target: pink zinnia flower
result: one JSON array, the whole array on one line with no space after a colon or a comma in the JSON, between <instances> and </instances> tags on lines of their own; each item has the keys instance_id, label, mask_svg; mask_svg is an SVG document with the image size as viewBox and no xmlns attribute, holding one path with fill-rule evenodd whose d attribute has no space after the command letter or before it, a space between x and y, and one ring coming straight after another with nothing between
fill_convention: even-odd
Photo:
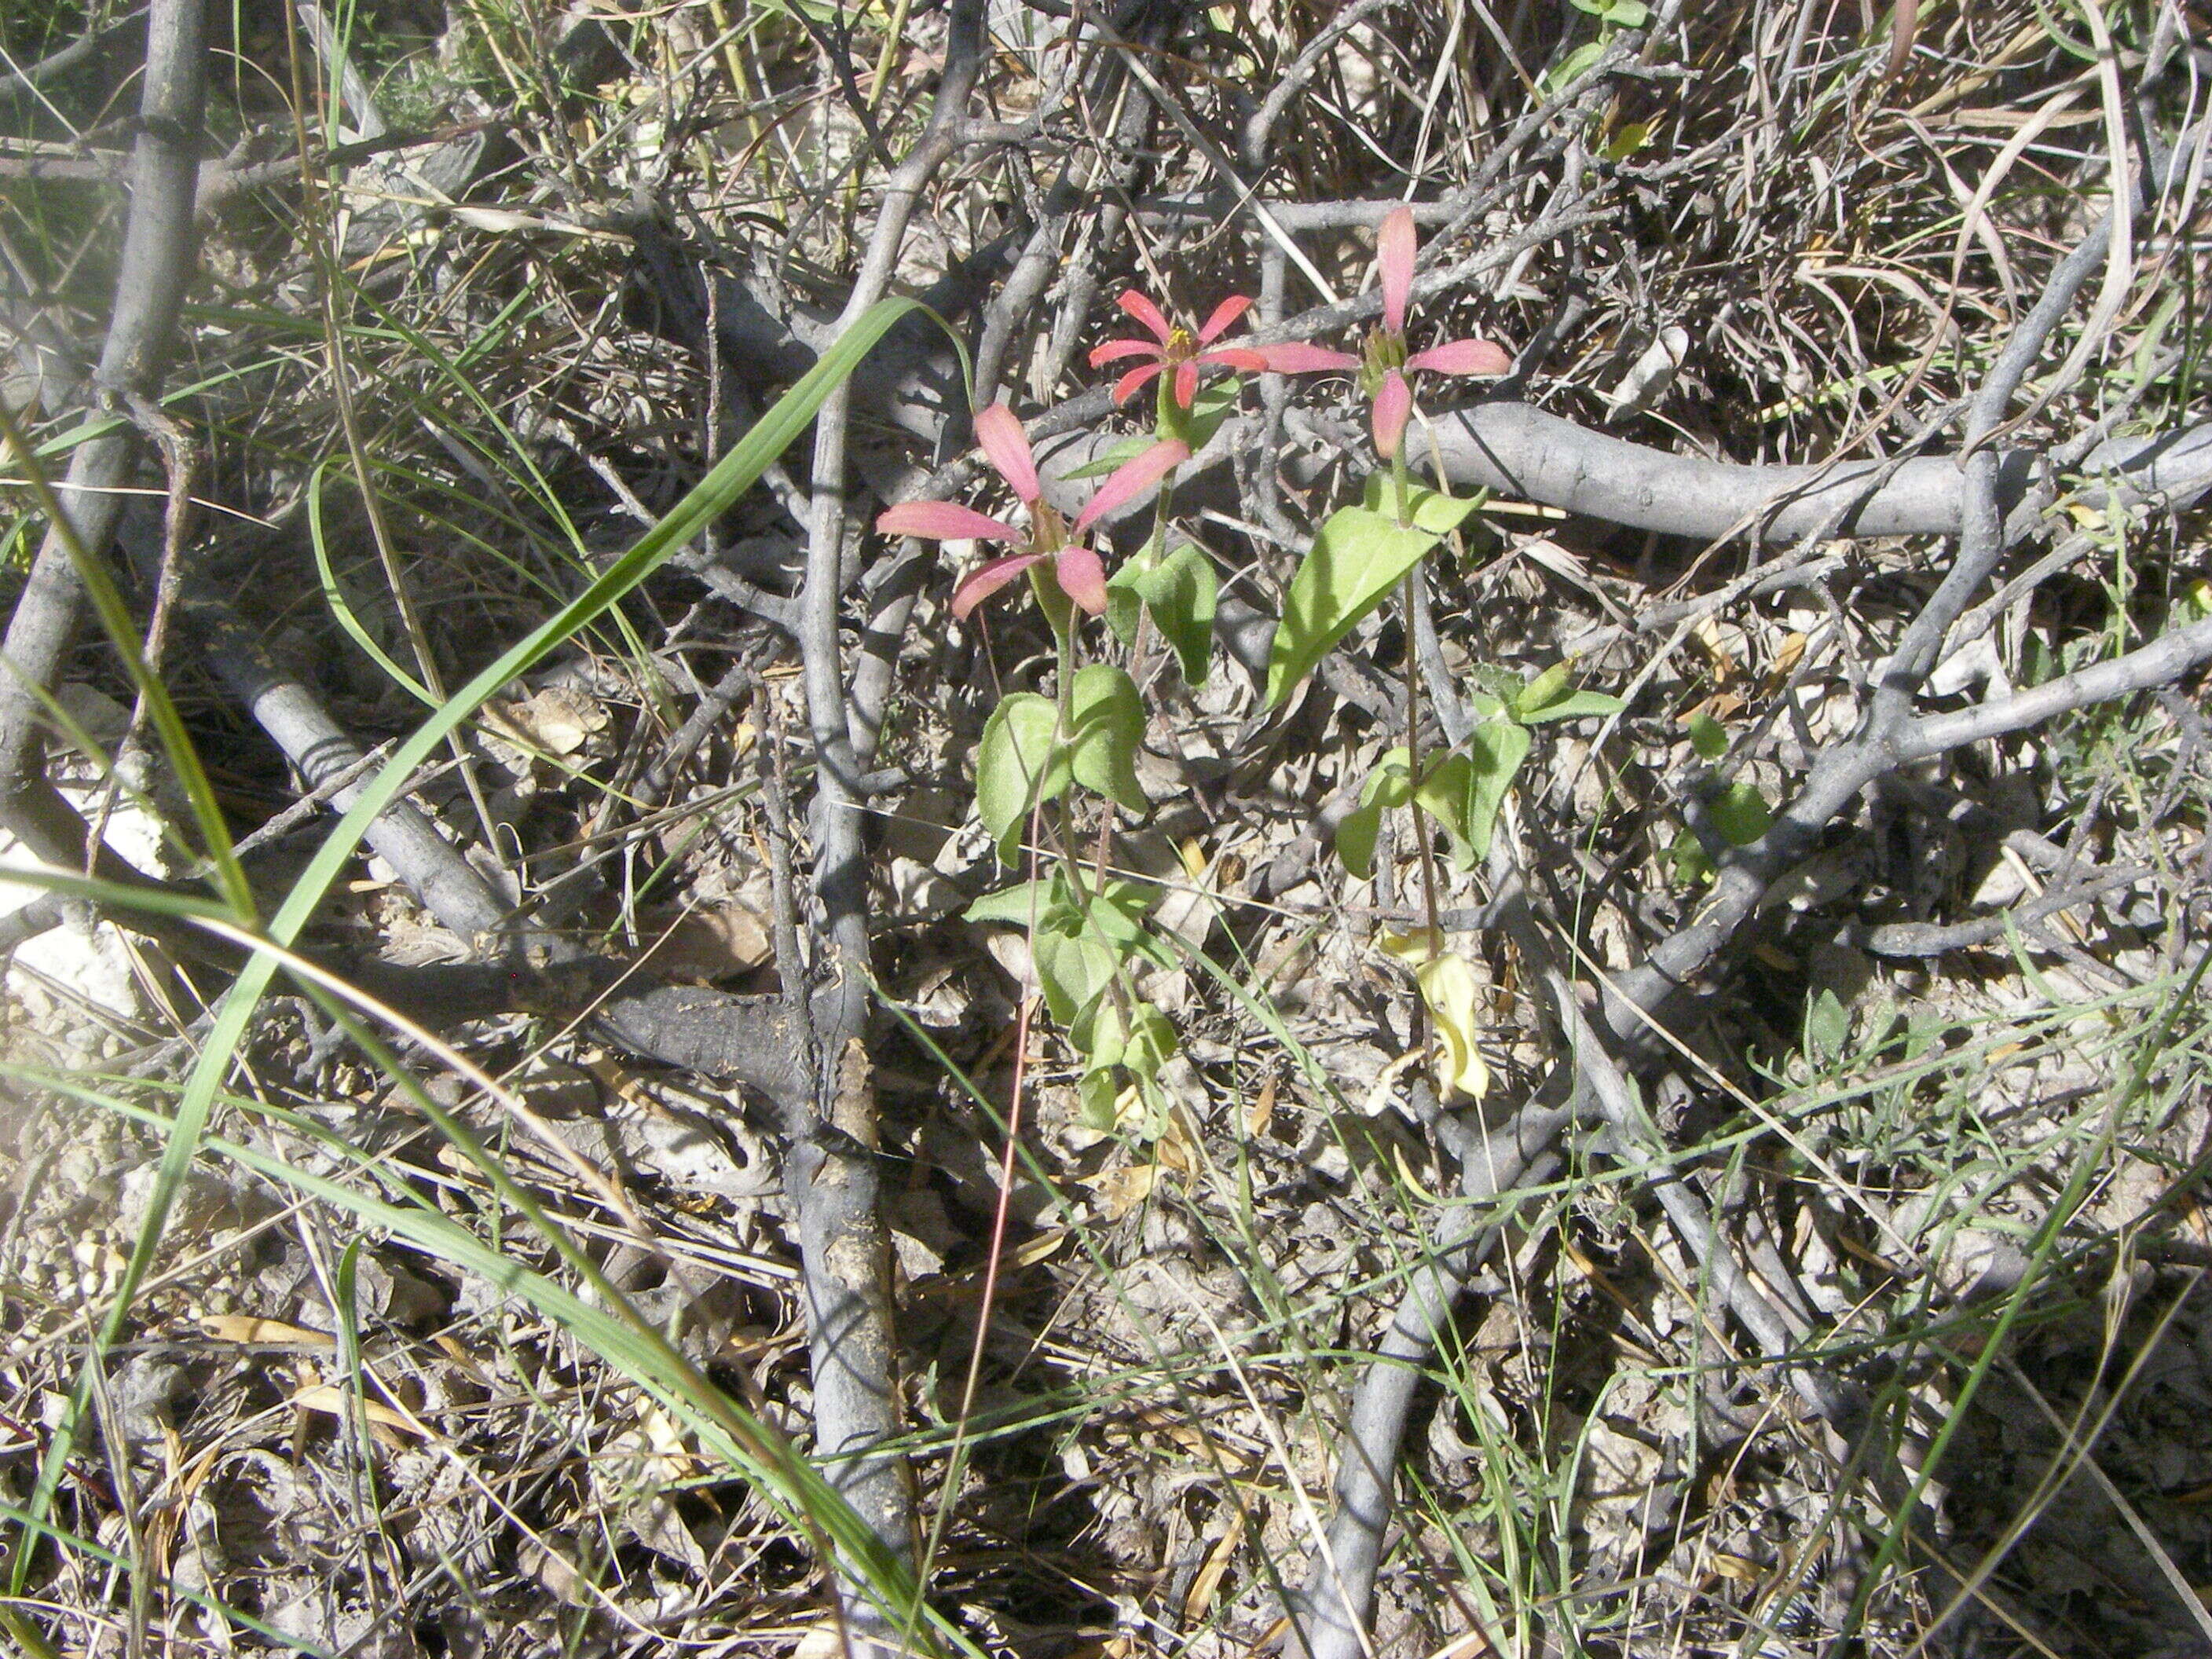
<instances>
[{"instance_id":1,"label":"pink zinnia flower","mask_svg":"<svg viewBox=\"0 0 2212 1659\"><path fill-rule=\"evenodd\" d=\"M1103 567L1096 552L1068 538L1079 537L1097 520L1137 496L1190 457L1188 445L1174 440L1156 444L1109 475L1069 526L1044 499L1030 447L1019 422L1005 404L996 403L975 413L975 435L988 459L1026 507L1030 522L1026 532L963 505L937 501L911 501L890 507L876 521L879 532L927 538L1028 542L1027 550L990 562L969 574L956 589L951 605L956 618L964 621L977 605L1034 565L1050 558L1058 586L1078 606L1095 617L1106 610L1107 597Z\"/></svg>"},{"instance_id":2,"label":"pink zinnia flower","mask_svg":"<svg viewBox=\"0 0 2212 1659\"><path fill-rule=\"evenodd\" d=\"M1215 364L1256 373L1267 368L1266 354L1254 349L1212 345L1253 303L1248 296L1232 296L1218 306L1195 335L1170 323L1158 306L1144 295L1130 289L1118 297L1118 306L1154 335L1158 343L1133 339L1110 341L1094 349L1088 359L1093 368L1131 357L1149 356L1153 362L1121 375L1113 390L1114 401L1121 404L1154 376L1170 368L1174 368L1173 394L1176 404L1185 410L1192 408L1201 365Z\"/></svg>"},{"instance_id":3,"label":"pink zinnia flower","mask_svg":"<svg viewBox=\"0 0 2212 1659\"><path fill-rule=\"evenodd\" d=\"M1382 301L1382 322L1369 336L1364 357L1302 343L1264 349L1267 368L1274 373L1297 373L1333 369L1363 369L1363 384L1373 400L1372 427L1377 453L1386 460L1395 455L1413 404L1408 373L1425 370L1455 375L1493 376L1509 372L1512 359L1501 345L1483 338L1454 340L1408 356L1405 335L1418 240L1411 209L1402 204L1388 215L1378 236L1377 261Z\"/></svg>"}]
</instances>

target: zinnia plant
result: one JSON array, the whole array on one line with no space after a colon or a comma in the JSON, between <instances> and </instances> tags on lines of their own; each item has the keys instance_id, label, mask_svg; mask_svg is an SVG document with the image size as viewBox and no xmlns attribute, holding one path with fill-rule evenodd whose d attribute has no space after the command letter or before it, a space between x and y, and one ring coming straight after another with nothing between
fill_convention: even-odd
<instances>
[{"instance_id":1,"label":"zinnia plant","mask_svg":"<svg viewBox=\"0 0 2212 1659\"><path fill-rule=\"evenodd\" d=\"M1383 307L1380 325L1369 334L1360 357L1301 342L1262 349L1263 368L1276 373L1301 373L1334 369L1359 370L1363 389L1372 400L1372 429L1377 453L1385 460L1395 459L1414 402L1408 374L1419 370L1459 376L1493 376L1505 374L1512 365L1510 355L1496 342L1474 337L1449 341L1409 356L1406 331L1418 238L1411 209L1401 204L1386 217L1378 237L1377 267Z\"/></svg>"},{"instance_id":2,"label":"zinnia plant","mask_svg":"<svg viewBox=\"0 0 2212 1659\"><path fill-rule=\"evenodd\" d=\"M1111 473L1069 526L1043 496L1031 448L1019 422L1004 404L994 404L977 412L973 425L987 459L1026 508L1029 523L1026 531L967 507L948 502L914 501L893 506L878 517L876 527L884 533L942 540L969 539L1028 544L1024 551L988 562L961 581L951 601L954 616L963 622L978 605L1022 573L1051 562L1051 578L1060 592L1087 613L1099 616L1108 606L1104 568L1097 553L1077 539L1098 519L1142 494L1190 456L1188 446L1176 440L1158 442Z\"/></svg>"},{"instance_id":3,"label":"zinnia plant","mask_svg":"<svg viewBox=\"0 0 2212 1659\"><path fill-rule=\"evenodd\" d=\"M1094 349L1088 359L1093 368L1135 357L1149 357L1150 362L1120 375L1112 392L1115 404L1124 403L1154 376L1173 370L1167 391L1180 410L1189 411L1194 404L1201 366L1216 365L1256 373L1267 368L1267 353L1253 347L1217 347L1212 343L1238 320L1253 302L1249 296L1237 295L1221 301L1195 334L1170 322L1154 301L1133 289L1120 295L1119 307L1155 336L1155 341L1127 339L1108 342Z\"/></svg>"}]
</instances>

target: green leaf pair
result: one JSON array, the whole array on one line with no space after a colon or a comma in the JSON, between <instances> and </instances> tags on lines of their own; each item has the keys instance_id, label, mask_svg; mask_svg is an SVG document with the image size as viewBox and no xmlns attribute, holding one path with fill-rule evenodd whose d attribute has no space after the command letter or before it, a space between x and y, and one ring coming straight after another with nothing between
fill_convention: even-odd
<instances>
[{"instance_id":1,"label":"green leaf pair","mask_svg":"<svg viewBox=\"0 0 2212 1659\"><path fill-rule=\"evenodd\" d=\"M1194 688L1204 684L1207 676L1218 586L1212 562L1200 547L1185 543L1163 556L1156 541L1122 565L1108 581L1108 622L1123 644L1133 644L1141 613L1149 611L1160 633L1176 652L1185 684Z\"/></svg>"},{"instance_id":2,"label":"green leaf pair","mask_svg":"<svg viewBox=\"0 0 2212 1659\"><path fill-rule=\"evenodd\" d=\"M1340 823L1336 834L1337 853L1349 872L1360 879L1372 878L1375 848L1384 812L1415 801L1443 827L1451 841L1455 864L1468 869L1487 856L1502 805L1529 750L1532 738L1525 727L1503 716L1486 720L1471 732L1463 748L1445 751L1428 767L1417 786L1412 779L1408 751L1401 746L1386 752L1364 788L1361 805Z\"/></svg>"},{"instance_id":3,"label":"green leaf pair","mask_svg":"<svg viewBox=\"0 0 2212 1659\"><path fill-rule=\"evenodd\" d=\"M1079 896L1065 871L1055 869L1049 876L990 894L971 903L964 914L968 920L1030 927L1032 957L1049 1013L1069 1031L1078 1049L1093 1054L1103 1041L1114 1045L1112 1063L1130 1064L1121 1056L1129 1040L1118 1024L1103 1033L1096 1026L1105 992L1126 965L1139 959L1162 964L1173 960L1148 931L1145 919L1159 894L1150 884L1109 878L1098 890Z\"/></svg>"},{"instance_id":4,"label":"green leaf pair","mask_svg":"<svg viewBox=\"0 0 2212 1659\"><path fill-rule=\"evenodd\" d=\"M1466 870L1488 856L1498 816L1531 746L1530 726L1553 720L1614 714L1625 706L1618 698L1569 685L1570 663L1563 660L1522 684L1506 670L1480 670L1476 678L1492 690L1475 692L1471 701L1480 720L1462 745L1443 754L1427 767L1417 785L1412 778L1408 751L1401 747L1387 751L1363 789L1361 805L1344 819L1336 831L1336 848L1347 870L1363 880L1371 878L1375 847L1384 812L1415 801L1442 824L1452 840L1454 862Z\"/></svg>"},{"instance_id":5,"label":"green leaf pair","mask_svg":"<svg viewBox=\"0 0 2212 1659\"><path fill-rule=\"evenodd\" d=\"M1490 720L1471 731L1464 749L1448 752L1416 791L1416 799L1442 823L1452 841L1454 863L1463 870L1472 868L1488 855L1498 813L1533 741L1526 726L1504 720Z\"/></svg>"},{"instance_id":6,"label":"green leaf pair","mask_svg":"<svg viewBox=\"0 0 2212 1659\"><path fill-rule=\"evenodd\" d=\"M1092 663L1077 672L1071 684L1066 737L1060 733L1060 709L1053 700L1036 693L1009 693L986 723L978 753L976 790L977 810L1004 862L1016 862L1023 827L1034 807L1058 798L1073 781L1136 812L1149 805L1135 776L1134 759L1146 722L1135 684L1124 671L1109 665Z\"/></svg>"}]
</instances>

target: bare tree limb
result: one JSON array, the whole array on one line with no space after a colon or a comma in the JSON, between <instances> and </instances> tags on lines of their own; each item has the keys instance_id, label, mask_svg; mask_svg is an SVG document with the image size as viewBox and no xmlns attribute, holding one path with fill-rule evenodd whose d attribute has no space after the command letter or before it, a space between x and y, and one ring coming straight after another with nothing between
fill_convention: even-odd
<instances>
[{"instance_id":1,"label":"bare tree limb","mask_svg":"<svg viewBox=\"0 0 2212 1659\"><path fill-rule=\"evenodd\" d=\"M814 1098L787 1115L786 1182L800 1234L811 1357L817 1450L829 1480L899 1559L912 1562L915 1547L911 1487L902 1462L876 1450L902 1427L890 1331L888 1248L878 1212L878 1175L872 1158L874 1099L864 1041L871 978L866 854L861 839L861 786L839 627L848 544L847 447L852 399L848 385L832 392L817 414L811 485L815 507L800 611L802 672L817 773L811 823L823 944L815 965L830 976L815 1010ZM984 54L983 0L956 0L950 20L945 62L928 129L887 183L864 258L838 325L841 331L884 294L921 191L958 145L964 109ZM848 1577L840 1585L848 1634L887 1644L894 1635L890 1621Z\"/></svg>"},{"instance_id":2,"label":"bare tree limb","mask_svg":"<svg viewBox=\"0 0 2212 1659\"><path fill-rule=\"evenodd\" d=\"M2009 697L1954 714L1925 716L1911 723L1895 742L1899 762L1923 758L1985 738L2026 729L2067 712L2171 684L2212 656L2212 619L2205 619L2170 630L2148 644L2123 656L2061 677Z\"/></svg>"},{"instance_id":3,"label":"bare tree limb","mask_svg":"<svg viewBox=\"0 0 2212 1659\"><path fill-rule=\"evenodd\" d=\"M204 0L155 0L149 15L147 53L131 175L132 191L110 326L93 380L103 405L118 411L134 399L157 402L194 258L193 212L204 129L206 43ZM0 824L47 863L80 866L85 848L65 844L70 813L45 776L41 692L52 689L76 636L82 594L63 526L48 527L0 649L6 672L0 674ZM105 557L124 499L118 492L138 453L136 431L122 420L76 447L58 490L80 550L89 559Z\"/></svg>"},{"instance_id":4,"label":"bare tree limb","mask_svg":"<svg viewBox=\"0 0 2212 1659\"><path fill-rule=\"evenodd\" d=\"M1449 483L1462 489L1480 487L1618 524L1706 540L1739 533L1753 526L1770 539L1792 540L1819 526L1839 507L1846 509L1836 533L1863 537L1959 533L1966 495L1960 462L1951 456L1908 459L1886 483L1869 488L1888 463L1877 460L1799 466L1736 464L1676 454L1601 434L1525 404L1487 402L1432 416ZM2160 438L2112 440L2086 459L2081 470L2087 478L2106 480L2083 491L2086 506L2186 505L2212 488L2212 424ZM2008 514L2007 538L2017 540L2028 526L2010 524L2011 512L2049 485L2034 453L2018 449L1993 455L1996 502Z\"/></svg>"}]
</instances>

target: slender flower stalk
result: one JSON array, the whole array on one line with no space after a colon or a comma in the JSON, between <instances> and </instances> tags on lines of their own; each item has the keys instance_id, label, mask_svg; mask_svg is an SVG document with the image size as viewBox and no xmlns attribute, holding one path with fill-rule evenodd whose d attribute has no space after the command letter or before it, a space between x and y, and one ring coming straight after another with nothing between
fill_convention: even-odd
<instances>
[{"instance_id":1,"label":"slender flower stalk","mask_svg":"<svg viewBox=\"0 0 2212 1659\"><path fill-rule=\"evenodd\" d=\"M1446 342L1414 354L1408 351L1406 332L1418 239L1411 209L1401 204L1386 217L1378 236L1377 264L1382 305L1381 321L1365 340L1364 354L1358 356L1299 342L1261 349L1267 371L1279 373L1359 370L1362 386L1372 401L1372 429L1378 455L1395 461L1414 404L1409 375L1419 370L1457 376L1495 376L1509 372L1512 359L1502 346L1490 340L1472 337Z\"/></svg>"},{"instance_id":2,"label":"slender flower stalk","mask_svg":"<svg viewBox=\"0 0 2212 1659\"><path fill-rule=\"evenodd\" d=\"M975 413L975 435L989 462L1027 509L1027 530L957 503L916 501L892 506L878 518L880 532L941 540L968 539L1025 544L1022 551L991 561L969 574L956 588L951 607L956 618L964 621L977 605L1024 571L1048 580L1074 605L1094 617L1106 611L1107 597L1103 566L1096 552L1079 540L1094 522L1156 484L1189 456L1188 446L1176 440L1157 443L1110 474L1070 526L1044 498L1030 447L1019 422L1004 404L994 404Z\"/></svg>"},{"instance_id":3,"label":"slender flower stalk","mask_svg":"<svg viewBox=\"0 0 2212 1659\"><path fill-rule=\"evenodd\" d=\"M1176 406L1186 412L1193 407L1201 366L1216 365L1256 374L1267 367L1267 354L1257 349L1213 344L1253 304L1249 296L1233 295L1218 305L1195 334L1170 321L1153 300L1132 289L1122 294L1116 301L1121 309L1153 334L1155 340L1126 339L1108 342L1092 349L1089 361L1093 368L1132 358L1146 357L1152 361L1120 376L1112 392L1115 404L1123 403L1155 376L1173 369L1170 394Z\"/></svg>"}]
</instances>

